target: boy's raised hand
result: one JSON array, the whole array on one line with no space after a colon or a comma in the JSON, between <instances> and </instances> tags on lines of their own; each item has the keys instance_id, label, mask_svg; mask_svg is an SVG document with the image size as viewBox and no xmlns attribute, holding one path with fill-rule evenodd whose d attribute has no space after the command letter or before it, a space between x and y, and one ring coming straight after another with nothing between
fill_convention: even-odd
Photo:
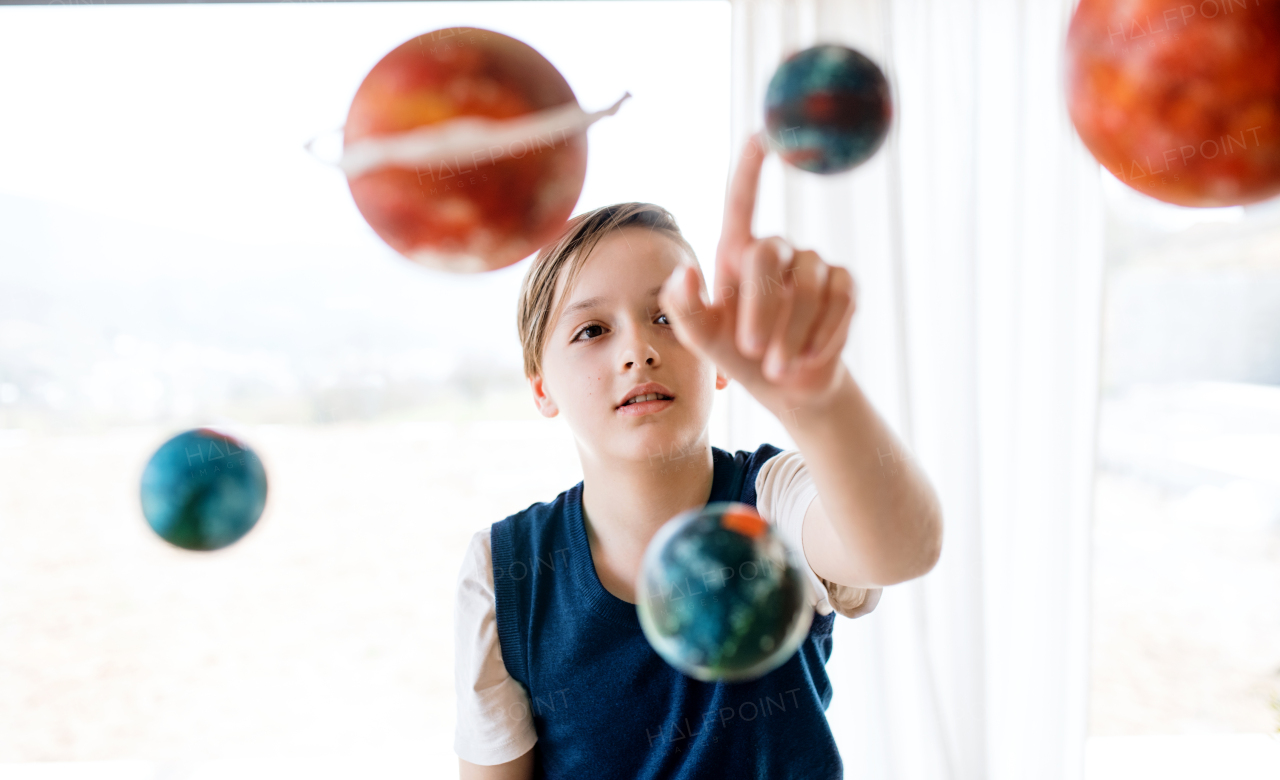
<instances>
[{"instance_id":1,"label":"boy's raised hand","mask_svg":"<svg viewBox=\"0 0 1280 780\"><path fill-rule=\"evenodd\" d=\"M682 343L713 361L725 373L741 382L760 402L771 409L779 402L789 409L823 400L834 392L842 372L841 354L855 307L855 284L847 269L826 264L814 251L796 251L780 237L754 238L751 229L761 168L767 150L758 132L747 139L727 192L722 232L716 253L716 299L708 302L702 294L696 267L681 265L664 284L658 300Z\"/></svg>"}]
</instances>

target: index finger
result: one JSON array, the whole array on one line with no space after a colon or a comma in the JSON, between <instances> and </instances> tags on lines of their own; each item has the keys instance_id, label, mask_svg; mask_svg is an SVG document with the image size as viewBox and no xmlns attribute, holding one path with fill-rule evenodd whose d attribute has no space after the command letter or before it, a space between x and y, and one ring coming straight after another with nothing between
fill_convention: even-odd
<instances>
[{"instance_id":1,"label":"index finger","mask_svg":"<svg viewBox=\"0 0 1280 780\"><path fill-rule=\"evenodd\" d=\"M757 132L751 135L744 146L727 190L721 237L717 252L718 272L725 263L738 260L742 250L754 240L751 231L759 180L764 158L767 151L761 134Z\"/></svg>"}]
</instances>

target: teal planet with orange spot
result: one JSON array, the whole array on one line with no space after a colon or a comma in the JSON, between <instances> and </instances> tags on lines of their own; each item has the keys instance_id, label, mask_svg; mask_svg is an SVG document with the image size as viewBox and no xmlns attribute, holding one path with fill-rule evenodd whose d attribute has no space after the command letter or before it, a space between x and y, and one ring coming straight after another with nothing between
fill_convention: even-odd
<instances>
[{"instance_id":1,"label":"teal planet with orange spot","mask_svg":"<svg viewBox=\"0 0 1280 780\"><path fill-rule=\"evenodd\" d=\"M639 622L648 642L663 659L688 676L705 681L738 681L758 678L788 661L808 634L814 611L808 597L808 585L796 556L770 524L744 503L718 502L681 514L666 523L649 543L643 558L636 591Z\"/></svg>"}]
</instances>

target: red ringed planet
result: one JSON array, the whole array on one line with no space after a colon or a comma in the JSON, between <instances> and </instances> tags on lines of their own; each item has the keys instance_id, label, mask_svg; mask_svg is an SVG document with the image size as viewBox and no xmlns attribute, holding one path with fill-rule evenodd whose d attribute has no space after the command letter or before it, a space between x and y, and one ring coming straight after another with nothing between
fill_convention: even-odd
<instances>
[{"instance_id":1,"label":"red ringed planet","mask_svg":"<svg viewBox=\"0 0 1280 780\"><path fill-rule=\"evenodd\" d=\"M342 167L357 208L377 235L403 256L432 269L469 273L500 269L528 256L559 235L576 204L585 178L587 159L586 128L601 117L615 113L622 100L609 109L591 114L582 111L569 84L549 61L527 44L496 32L474 28L446 28L415 37L384 56L366 76L352 100L344 130Z\"/></svg>"}]
</instances>

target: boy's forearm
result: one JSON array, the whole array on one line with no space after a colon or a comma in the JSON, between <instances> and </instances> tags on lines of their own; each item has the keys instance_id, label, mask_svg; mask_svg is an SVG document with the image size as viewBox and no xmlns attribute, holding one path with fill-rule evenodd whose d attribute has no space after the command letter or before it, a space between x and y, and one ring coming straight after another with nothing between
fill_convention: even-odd
<instances>
[{"instance_id":1,"label":"boy's forearm","mask_svg":"<svg viewBox=\"0 0 1280 780\"><path fill-rule=\"evenodd\" d=\"M940 508L931 484L869 402L846 367L841 364L836 385L824 400L790 409L770 409L781 420L801 452L819 494L823 515L841 546L842 576L836 575L835 582L890 585L920 576L932 569L941 551L942 525Z\"/></svg>"}]
</instances>

